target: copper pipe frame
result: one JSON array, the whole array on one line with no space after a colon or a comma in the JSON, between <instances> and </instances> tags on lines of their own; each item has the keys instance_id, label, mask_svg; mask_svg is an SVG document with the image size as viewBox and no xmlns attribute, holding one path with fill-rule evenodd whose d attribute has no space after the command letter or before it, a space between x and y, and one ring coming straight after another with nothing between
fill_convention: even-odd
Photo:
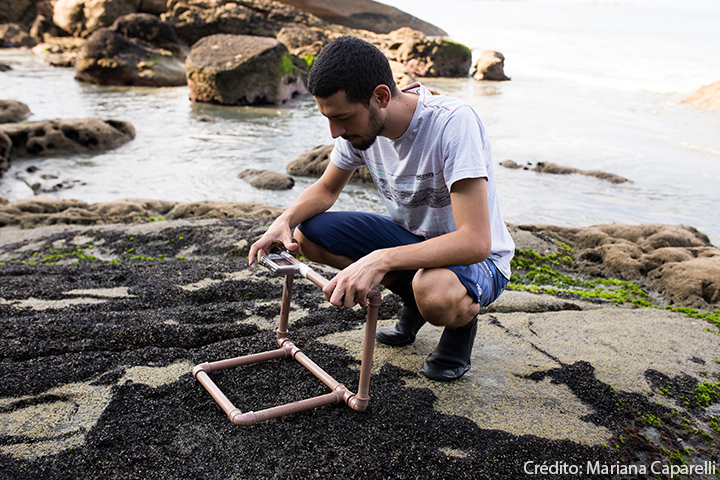
<instances>
[{"instance_id":1,"label":"copper pipe frame","mask_svg":"<svg viewBox=\"0 0 720 480\"><path fill-rule=\"evenodd\" d=\"M311 360L296 346L288 338L287 330L294 273L285 276L279 323L276 335L280 348L259 353L197 365L193 370L193 375L203 386L225 412L232 423L236 425L247 426L263 421L325 405L339 403L343 401L352 409L359 412L365 411L369 402L369 388L378 314L381 298L379 291L375 288L368 294L368 307L361 364L361 369L357 395L338 382ZM243 412L234 406L208 375L211 372L281 358L294 358L330 388L332 392L327 394L254 412ZM300 264L299 273L320 287L324 286L329 281L304 264Z\"/></svg>"}]
</instances>

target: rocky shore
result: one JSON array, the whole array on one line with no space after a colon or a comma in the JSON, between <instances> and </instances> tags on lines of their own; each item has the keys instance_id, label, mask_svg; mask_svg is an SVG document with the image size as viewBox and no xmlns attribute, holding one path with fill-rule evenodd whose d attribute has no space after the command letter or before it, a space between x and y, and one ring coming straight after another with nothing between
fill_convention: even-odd
<instances>
[{"instance_id":1,"label":"rocky shore","mask_svg":"<svg viewBox=\"0 0 720 480\"><path fill-rule=\"evenodd\" d=\"M235 427L190 373L195 364L273 349L282 283L259 267L247 267L247 249L279 211L269 206L208 202L196 205L133 199L94 205L40 201L11 202L0 207L0 316L2 324L0 375L0 478L285 478L522 478L529 463L582 468L583 478L670 478L649 469L719 462L720 368L718 361L718 249L690 227L655 225L566 228L538 225L510 225L518 249L511 286L480 318L471 373L449 386L423 378L417 371L441 332L433 327L422 328L416 344L399 349L376 344L368 410L360 414L342 405L323 407L246 427ZM325 370L352 389L357 385L365 312L331 307L309 281L296 281L289 329L294 342ZM250 411L325 393L327 388L293 362L281 360L214 373L214 380L241 410ZM401 305L395 296L384 290L379 324L393 323ZM677 284L663 291L676 275L701 288L680 298ZM613 464L649 473L632 477L606 474ZM543 478L578 478L558 473ZM325 276L335 272L315 266Z\"/></svg>"}]
</instances>

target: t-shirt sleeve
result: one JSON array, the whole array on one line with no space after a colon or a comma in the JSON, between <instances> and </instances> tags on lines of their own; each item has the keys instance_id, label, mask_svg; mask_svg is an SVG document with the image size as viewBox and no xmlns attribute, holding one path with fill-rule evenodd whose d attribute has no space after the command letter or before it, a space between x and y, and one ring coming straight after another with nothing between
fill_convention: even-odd
<instances>
[{"instance_id":1,"label":"t-shirt sleeve","mask_svg":"<svg viewBox=\"0 0 720 480\"><path fill-rule=\"evenodd\" d=\"M492 158L488 140L482 123L475 113L468 105L456 110L446 124L442 132L441 142L444 160L444 177L449 190L456 181L468 178L488 178L488 170L487 163Z\"/></svg>"},{"instance_id":2,"label":"t-shirt sleeve","mask_svg":"<svg viewBox=\"0 0 720 480\"><path fill-rule=\"evenodd\" d=\"M343 170L354 170L365 164L359 154L351 146L349 142L339 137L335 140L335 145L330 155L330 159L334 165Z\"/></svg>"}]
</instances>

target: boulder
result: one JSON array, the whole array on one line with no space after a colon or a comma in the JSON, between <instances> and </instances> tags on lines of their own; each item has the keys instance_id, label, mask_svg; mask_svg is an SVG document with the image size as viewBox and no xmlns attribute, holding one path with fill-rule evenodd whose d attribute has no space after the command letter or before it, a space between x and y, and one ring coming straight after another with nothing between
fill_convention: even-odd
<instances>
[{"instance_id":1,"label":"boulder","mask_svg":"<svg viewBox=\"0 0 720 480\"><path fill-rule=\"evenodd\" d=\"M0 24L13 23L21 24L26 26L30 26L38 13L38 10L42 8L42 4L46 3L45 0L2 0L2 8L0 8Z\"/></svg>"},{"instance_id":2,"label":"boulder","mask_svg":"<svg viewBox=\"0 0 720 480\"><path fill-rule=\"evenodd\" d=\"M188 46L181 41L171 26L154 15L146 13L136 13L122 16L117 19L109 29L135 42L154 49L159 49L168 51L183 61L189 50Z\"/></svg>"},{"instance_id":3,"label":"boulder","mask_svg":"<svg viewBox=\"0 0 720 480\"><path fill-rule=\"evenodd\" d=\"M57 0L54 7L53 20L54 24L73 36L87 37L100 28L110 26L118 17L137 12L143 0Z\"/></svg>"},{"instance_id":4,"label":"boulder","mask_svg":"<svg viewBox=\"0 0 720 480\"><path fill-rule=\"evenodd\" d=\"M93 83L107 85L164 86L178 86L186 84L185 71L181 61L170 52L161 48L154 48L132 40L108 28L103 28L92 34L81 48L75 61L75 74L77 79Z\"/></svg>"},{"instance_id":5,"label":"boulder","mask_svg":"<svg viewBox=\"0 0 720 480\"><path fill-rule=\"evenodd\" d=\"M9 168L9 158L10 152L12 148L12 141L8 135L0 130L0 178Z\"/></svg>"},{"instance_id":6,"label":"boulder","mask_svg":"<svg viewBox=\"0 0 720 480\"><path fill-rule=\"evenodd\" d=\"M463 45L446 39L423 39L410 39L398 44L392 45L387 55L390 60L394 60L404 64L412 75L418 77L468 77L472 59L472 55L470 49Z\"/></svg>"},{"instance_id":7,"label":"boulder","mask_svg":"<svg viewBox=\"0 0 720 480\"><path fill-rule=\"evenodd\" d=\"M300 25L322 27L325 23L316 17L282 3L264 0L217 0L210 2L203 0L169 0L168 5L172 8L160 17L172 26L182 40L191 45L206 36L223 33L228 34L275 37L285 25Z\"/></svg>"},{"instance_id":8,"label":"boulder","mask_svg":"<svg viewBox=\"0 0 720 480\"><path fill-rule=\"evenodd\" d=\"M11 66L4 63L0 62L0 72L6 72L12 70L12 68Z\"/></svg>"},{"instance_id":9,"label":"boulder","mask_svg":"<svg viewBox=\"0 0 720 480\"><path fill-rule=\"evenodd\" d=\"M316 16L330 23L342 25L350 28L366 30L377 33L388 33L401 27L410 27L431 36L447 36L446 32L442 29L417 18L394 7L370 0L279 0L282 2Z\"/></svg>"},{"instance_id":10,"label":"boulder","mask_svg":"<svg viewBox=\"0 0 720 480\"><path fill-rule=\"evenodd\" d=\"M280 30L277 35L277 40L284 44L291 53L305 60L309 67L316 57L329 40L324 30L316 27L309 27L301 25L287 25Z\"/></svg>"},{"instance_id":11,"label":"boulder","mask_svg":"<svg viewBox=\"0 0 720 480\"><path fill-rule=\"evenodd\" d=\"M58 67L72 67L81 48L86 42L85 38L75 37L49 37L45 36L44 41L33 47L32 52L48 65Z\"/></svg>"},{"instance_id":12,"label":"boulder","mask_svg":"<svg viewBox=\"0 0 720 480\"><path fill-rule=\"evenodd\" d=\"M194 44L186 60L187 79L190 90L190 100L231 105L280 104L296 94L308 93L305 84L307 66L304 61L292 57L285 46L274 38L243 35L218 34L205 37Z\"/></svg>"},{"instance_id":13,"label":"boulder","mask_svg":"<svg viewBox=\"0 0 720 480\"><path fill-rule=\"evenodd\" d=\"M476 80L504 81L511 79L504 74L504 64L505 58L502 53L495 51L484 51L476 62L472 76Z\"/></svg>"},{"instance_id":14,"label":"boulder","mask_svg":"<svg viewBox=\"0 0 720 480\"><path fill-rule=\"evenodd\" d=\"M305 176L319 178L325 171L330 160L329 156L335 145L318 146L310 150L303 153L289 163L286 168L290 175ZM365 183L373 181L371 176L367 168L363 166L356 170L352 176L351 180Z\"/></svg>"},{"instance_id":15,"label":"boulder","mask_svg":"<svg viewBox=\"0 0 720 480\"><path fill-rule=\"evenodd\" d=\"M720 111L720 81L708 85L700 87L697 92L687 99L682 102L700 108Z\"/></svg>"},{"instance_id":16,"label":"boulder","mask_svg":"<svg viewBox=\"0 0 720 480\"><path fill-rule=\"evenodd\" d=\"M674 306L708 309L720 309L720 249L712 245L707 236L689 226L653 224L632 225L606 224L580 228L573 228L542 225L526 225L517 227L530 232L558 240L572 247L573 254L577 259L578 273L593 276L610 276L647 285L661 293L666 302Z\"/></svg>"},{"instance_id":17,"label":"boulder","mask_svg":"<svg viewBox=\"0 0 720 480\"><path fill-rule=\"evenodd\" d=\"M0 47L11 48L36 45L37 41L31 37L27 29L21 25L14 23L8 23L4 24L0 24Z\"/></svg>"},{"instance_id":18,"label":"boulder","mask_svg":"<svg viewBox=\"0 0 720 480\"><path fill-rule=\"evenodd\" d=\"M239 174L238 177L246 181L255 188L271 190L287 190L293 188L295 182L292 178L274 171L253 169L246 169Z\"/></svg>"},{"instance_id":19,"label":"boulder","mask_svg":"<svg viewBox=\"0 0 720 480\"><path fill-rule=\"evenodd\" d=\"M29 107L25 104L16 100L0 100L0 124L7 123L18 123L23 121L28 118L31 114Z\"/></svg>"},{"instance_id":20,"label":"boulder","mask_svg":"<svg viewBox=\"0 0 720 480\"><path fill-rule=\"evenodd\" d=\"M12 124L0 125L0 130L9 136L13 145L11 154L18 157L29 156L42 156L112 149L117 147L135 138L135 131L131 123L115 120L104 120L97 118L90 117L85 119L71 120L49 120L19 124Z\"/></svg>"},{"instance_id":21,"label":"boulder","mask_svg":"<svg viewBox=\"0 0 720 480\"><path fill-rule=\"evenodd\" d=\"M628 179L615 174L605 172L597 170L583 170L572 167L564 166L549 162L538 162L532 170L539 173L543 173L560 175L575 174L590 176L616 184L625 183L632 183L632 181Z\"/></svg>"}]
</instances>

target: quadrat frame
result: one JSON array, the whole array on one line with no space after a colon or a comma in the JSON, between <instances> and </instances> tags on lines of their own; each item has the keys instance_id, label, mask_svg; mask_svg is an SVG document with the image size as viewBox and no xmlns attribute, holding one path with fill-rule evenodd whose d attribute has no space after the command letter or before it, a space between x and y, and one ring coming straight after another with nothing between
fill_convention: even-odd
<instances>
[{"instance_id":1,"label":"quadrat frame","mask_svg":"<svg viewBox=\"0 0 720 480\"><path fill-rule=\"evenodd\" d=\"M368 295L368 305L358 390L357 395L337 381L310 359L295 345L288 338L288 324L291 296L294 277L298 273L322 288L327 284L328 280L286 252L281 252L283 267L265 257L260 262L269 268L274 275L285 276L279 322L276 337L280 348L259 353L197 365L193 370L193 375L203 386L228 416L234 425L247 426L270 419L330 404L344 402L355 411L365 411L369 402L369 389L378 313L381 302L381 295L377 289L373 289ZM217 371L282 358L293 358L305 367L316 377L331 389L331 393L269 408L255 412L243 412L234 406L207 374Z\"/></svg>"}]
</instances>

